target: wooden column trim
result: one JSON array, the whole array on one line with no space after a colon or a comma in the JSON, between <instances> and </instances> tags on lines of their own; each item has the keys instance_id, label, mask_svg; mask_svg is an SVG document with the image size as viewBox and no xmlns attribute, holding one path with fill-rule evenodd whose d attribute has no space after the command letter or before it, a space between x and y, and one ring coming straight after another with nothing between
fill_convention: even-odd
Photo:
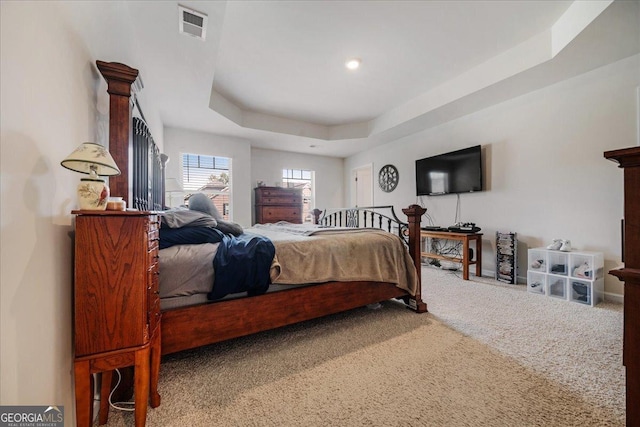
<instances>
[{"instance_id":1,"label":"wooden column trim","mask_svg":"<svg viewBox=\"0 0 640 427\"><path fill-rule=\"evenodd\" d=\"M419 313L427 311L427 304L421 299L421 287L422 283L421 274L421 217L427 210L415 204L401 210L408 217L409 241L409 252L414 261L416 272L418 279L418 286L415 297L416 307L416 311Z\"/></svg>"},{"instance_id":2,"label":"wooden column trim","mask_svg":"<svg viewBox=\"0 0 640 427\"><path fill-rule=\"evenodd\" d=\"M131 207L132 184L132 154L130 149L132 138L131 107L130 99L131 93L131 87L138 77L139 71L124 64L113 62L106 62L97 60L96 64L99 71L106 80L110 97L109 144L108 150L121 171L121 175L110 177L109 184L112 196L122 196L128 207Z\"/></svg>"},{"instance_id":3,"label":"wooden column trim","mask_svg":"<svg viewBox=\"0 0 640 427\"><path fill-rule=\"evenodd\" d=\"M640 166L640 147L630 147L632 148L621 149L608 151L604 153L604 157L619 164L619 168L634 167Z\"/></svg>"}]
</instances>

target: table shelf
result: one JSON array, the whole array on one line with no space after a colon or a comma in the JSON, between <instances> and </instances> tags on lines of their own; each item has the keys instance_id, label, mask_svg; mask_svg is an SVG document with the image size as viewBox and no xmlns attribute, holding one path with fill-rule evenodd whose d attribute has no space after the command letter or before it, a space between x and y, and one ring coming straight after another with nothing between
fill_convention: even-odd
<instances>
[{"instance_id":1,"label":"table shelf","mask_svg":"<svg viewBox=\"0 0 640 427\"><path fill-rule=\"evenodd\" d=\"M421 230L421 239L437 239L455 241L461 242L463 247L460 257L454 256L449 256L427 251L421 251L421 256L425 258L429 258L448 261L462 264L463 270L463 280L469 280L469 265L476 265L475 273L476 277L481 277L482 253L482 233L467 233ZM475 248L475 257L470 257L470 242L474 242ZM422 248L426 247L423 241Z\"/></svg>"}]
</instances>

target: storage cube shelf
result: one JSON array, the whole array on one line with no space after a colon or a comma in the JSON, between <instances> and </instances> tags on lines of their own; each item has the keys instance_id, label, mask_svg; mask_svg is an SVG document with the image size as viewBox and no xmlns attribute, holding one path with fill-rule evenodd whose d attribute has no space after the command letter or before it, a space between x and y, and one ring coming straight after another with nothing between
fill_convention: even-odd
<instances>
[{"instance_id":1,"label":"storage cube shelf","mask_svg":"<svg viewBox=\"0 0 640 427\"><path fill-rule=\"evenodd\" d=\"M604 294L604 263L603 254L599 252L578 251L564 252L551 250L544 248L532 248L528 252L527 291L534 293L583 304L593 306L603 300Z\"/></svg>"}]
</instances>

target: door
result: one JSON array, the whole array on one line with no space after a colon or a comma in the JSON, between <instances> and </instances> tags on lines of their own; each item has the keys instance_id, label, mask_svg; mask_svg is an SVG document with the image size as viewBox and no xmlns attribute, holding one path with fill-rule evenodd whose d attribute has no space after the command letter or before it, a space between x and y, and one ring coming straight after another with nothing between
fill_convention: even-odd
<instances>
[{"instance_id":1,"label":"door","mask_svg":"<svg viewBox=\"0 0 640 427\"><path fill-rule=\"evenodd\" d=\"M362 207L373 206L373 178L372 165L370 164L352 170L351 201L352 206L357 206Z\"/></svg>"}]
</instances>

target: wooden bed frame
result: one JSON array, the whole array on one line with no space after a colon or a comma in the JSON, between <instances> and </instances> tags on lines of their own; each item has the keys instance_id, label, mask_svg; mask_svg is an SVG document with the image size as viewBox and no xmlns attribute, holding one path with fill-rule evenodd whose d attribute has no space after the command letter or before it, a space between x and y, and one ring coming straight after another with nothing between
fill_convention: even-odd
<instances>
[{"instance_id":1,"label":"wooden bed frame","mask_svg":"<svg viewBox=\"0 0 640 427\"><path fill-rule=\"evenodd\" d=\"M163 311L161 325L162 354L172 353L332 314L394 298L402 299L409 307L419 313L427 311L427 305L422 301L420 287L421 276L420 233L420 221L425 209L417 205L412 205L402 211L408 218L407 223L401 223L400 233L407 236L408 248L417 270L418 288L414 297L390 283L370 282L333 282L294 288L251 297L219 301ZM138 122L132 118L133 105L137 104L134 92L139 71L122 64L97 61L97 66L107 83L110 98L109 137L109 150L122 172L120 176L110 178L111 193L122 197L127 202L127 206L142 210L156 210L164 207L164 165L166 157L158 152L146 127L138 129ZM142 155L134 157L140 138L147 141L142 149ZM152 159L155 166L150 166L144 159ZM135 158L142 158L141 163Z\"/></svg>"}]
</instances>

